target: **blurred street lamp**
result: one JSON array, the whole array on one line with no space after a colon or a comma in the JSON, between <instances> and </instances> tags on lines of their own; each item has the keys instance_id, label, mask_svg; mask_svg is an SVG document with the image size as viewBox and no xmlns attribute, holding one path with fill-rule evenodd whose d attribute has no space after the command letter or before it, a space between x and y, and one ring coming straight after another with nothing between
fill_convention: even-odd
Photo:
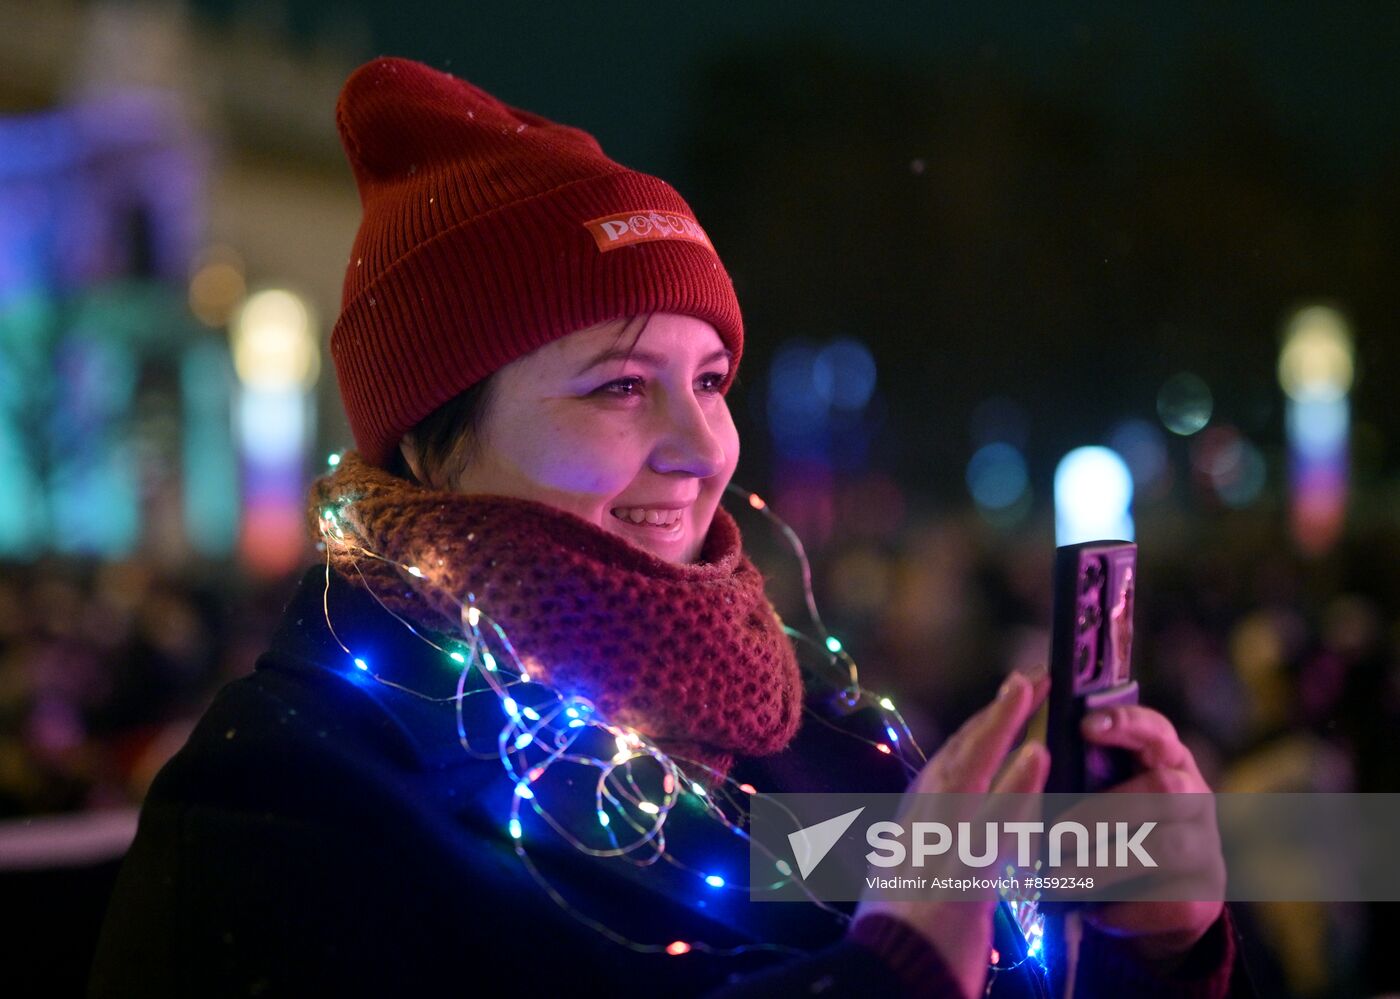
<instances>
[{"instance_id":1,"label":"blurred street lamp","mask_svg":"<svg viewBox=\"0 0 1400 999\"><path fill-rule=\"evenodd\" d=\"M251 571L273 577L296 568L303 554L301 512L307 454L313 434L313 411L309 394L321 371L318 341L310 308L298 295L284 289L269 289L252 294L235 314L230 330L234 366L239 382L237 425L244 472L244 501L239 554Z\"/></svg>"},{"instance_id":2,"label":"blurred street lamp","mask_svg":"<svg viewBox=\"0 0 1400 999\"><path fill-rule=\"evenodd\" d=\"M1285 324L1278 364L1278 378L1286 397L1285 427L1289 451L1290 517L1294 539L1304 552L1317 556L1333 546L1343 527L1348 489L1350 406L1348 396L1354 380L1355 366L1353 337L1344 317L1335 308L1314 304L1297 309Z\"/></svg>"}]
</instances>

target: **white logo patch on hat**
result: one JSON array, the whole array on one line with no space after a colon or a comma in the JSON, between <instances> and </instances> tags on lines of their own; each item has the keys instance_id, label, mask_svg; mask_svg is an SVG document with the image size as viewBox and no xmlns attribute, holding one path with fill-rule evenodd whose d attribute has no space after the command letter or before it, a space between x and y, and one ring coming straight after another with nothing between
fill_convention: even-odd
<instances>
[{"instance_id":1,"label":"white logo patch on hat","mask_svg":"<svg viewBox=\"0 0 1400 999\"><path fill-rule=\"evenodd\" d=\"M679 239L697 243L713 251L713 246L704 231L694 219L675 213L656 210L642 210L605 216L584 223L585 228L591 233L600 250L604 252L636 243L656 240Z\"/></svg>"}]
</instances>

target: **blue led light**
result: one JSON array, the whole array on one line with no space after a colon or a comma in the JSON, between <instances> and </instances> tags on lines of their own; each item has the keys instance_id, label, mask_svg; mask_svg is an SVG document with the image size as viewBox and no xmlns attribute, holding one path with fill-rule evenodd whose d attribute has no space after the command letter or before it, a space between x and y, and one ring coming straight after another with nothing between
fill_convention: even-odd
<instances>
[{"instance_id":1,"label":"blue led light","mask_svg":"<svg viewBox=\"0 0 1400 999\"><path fill-rule=\"evenodd\" d=\"M886 731L888 737L891 742L898 742L899 738L898 733L894 730L892 726L887 726Z\"/></svg>"},{"instance_id":2,"label":"blue led light","mask_svg":"<svg viewBox=\"0 0 1400 999\"><path fill-rule=\"evenodd\" d=\"M813 361L811 376L813 386L818 394L838 410L858 411L864 408L870 400L876 386L876 363L870 350L863 342L844 336L819 350Z\"/></svg>"},{"instance_id":3,"label":"blue led light","mask_svg":"<svg viewBox=\"0 0 1400 999\"><path fill-rule=\"evenodd\" d=\"M509 831L512 838L517 840L521 838L522 832L521 825L518 819L511 818L508 825Z\"/></svg>"},{"instance_id":4,"label":"blue led light","mask_svg":"<svg viewBox=\"0 0 1400 999\"><path fill-rule=\"evenodd\" d=\"M521 710L521 712L525 718L531 721L536 721L540 720L540 715L533 708L527 707Z\"/></svg>"},{"instance_id":5,"label":"blue led light","mask_svg":"<svg viewBox=\"0 0 1400 999\"><path fill-rule=\"evenodd\" d=\"M517 750L524 749L533 742L534 736L529 733L524 733L517 738L515 742L515 747Z\"/></svg>"},{"instance_id":6,"label":"blue led light","mask_svg":"<svg viewBox=\"0 0 1400 999\"><path fill-rule=\"evenodd\" d=\"M1012 508L1028 490L1029 478L1025 460L1019 449L1006 442L996 442L984 446L974 453L966 468L965 477L969 490L975 501L983 509L997 511Z\"/></svg>"},{"instance_id":7,"label":"blue led light","mask_svg":"<svg viewBox=\"0 0 1400 999\"><path fill-rule=\"evenodd\" d=\"M705 878L705 882L710 886L714 888L722 888L725 884L725 880L722 876L712 874Z\"/></svg>"},{"instance_id":8,"label":"blue led light","mask_svg":"<svg viewBox=\"0 0 1400 999\"><path fill-rule=\"evenodd\" d=\"M457 663L462 664L466 662L465 657L459 652L453 652L449 653L449 657Z\"/></svg>"},{"instance_id":9,"label":"blue led light","mask_svg":"<svg viewBox=\"0 0 1400 999\"><path fill-rule=\"evenodd\" d=\"M601 826L606 827L610 825L610 819L608 815L600 809L597 813L598 819Z\"/></svg>"},{"instance_id":10,"label":"blue led light","mask_svg":"<svg viewBox=\"0 0 1400 999\"><path fill-rule=\"evenodd\" d=\"M826 646L831 653L839 653L843 647L841 642L834 636L828 636L825 641Z\"/></svg>"},{"instance_id":11,"label":"blue led light","mask_svg":"<svg viewBox=\"0 0 1400 999\"><path fill-rule=\"evenodd\" d=\"M516 796L526 800L534 799L534 793L527 783L523 782L519 782L516 786L515 791Z\"/></svg>"},{"instance_id":12,"label":"blue led light","mask_svg":"<svg viewBox=\"0 0 1400 999\"><path fill-rule=\"evenodd\" d=\"M369 667L363 658L355 657L354 662L355 666L362 671L368 671Z\"/></svg>"},{"instance_id":13,"label":"blue led light","mask_svg":"<svg viewBox=\"0 0 1400 999\"><path fill-rule=\"evenodd\" d=\"M516 717L519 713L519 709L517 704L513 698L507 697L502 701L505 712L511 717Z\"/></svg>"}]
</instances>

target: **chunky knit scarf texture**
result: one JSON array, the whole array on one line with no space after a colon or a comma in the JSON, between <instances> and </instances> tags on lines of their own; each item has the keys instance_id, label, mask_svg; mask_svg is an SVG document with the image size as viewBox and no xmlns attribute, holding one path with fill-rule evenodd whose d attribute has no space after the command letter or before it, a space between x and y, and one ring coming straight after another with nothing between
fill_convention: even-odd
<instances>
[{"instance_id":1,"label":"chunky knit scarf texture","mask_svg":"<svg viewBox=\"0 0 1400 999\"><path fill-rule=\"evenodd\" d=\"M688 759L727 773L737 755L768 755L784 749L797 733L804 692L794 649L764 592L763 577L743 552L738 525L727 511L718 507L696 564L670 563L579 517L544 504L516 498L429 490L375 467L349 451L332 474L316 480L309 493L308 518L319 540L321 511L334 506L347 543L330 545L331 567L351 583L369 587L385 606L428 631L461 635L461 602L471 593L478 607L501 625L532 676L568 694L588 697L607 720L636 729L683 763ZM356 546L421 570L422 579L356 551Z\"/></svg>"}]
</instances>

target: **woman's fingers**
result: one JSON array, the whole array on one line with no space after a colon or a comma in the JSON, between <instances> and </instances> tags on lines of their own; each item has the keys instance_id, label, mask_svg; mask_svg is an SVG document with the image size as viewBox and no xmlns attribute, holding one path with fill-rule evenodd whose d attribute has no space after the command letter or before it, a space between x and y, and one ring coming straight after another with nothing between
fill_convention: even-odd
<instances>
[{"instance_id":1,"label":"woman's fingers","mask_svg":"<svg viewBox=\"0 0 1400 999\"><path fill-rule=\"evenodd\" d=\"M1044 745L1036 742L1028 742L1017 751L991 787L992 792L999 794L1033 794L1042 791L1048 775L1050 760L1048 751Z\"/></svg>"},{"instance_id":2,"label":"woman's fingers","mask_svg":"<svg viewBox=\"0 0 1400 999\"><path fill-rule=\"evenodd\" d=\"M995 700L968 720L935 755L916 782L916 790L922 792L954 791L973 792L986 790L1020 730L1048 692L1048 681L1014 672L1003 684Z\"/></svg>"},{"instance_id":3,"label":"woman's fingers","mask_svg":"<svg viewBox=\"0 0 1400 999\"><path fill-rule=\"evenodd\" d=\"M1133 775L1108 790L1115 793L1138 794L1201 794L1201 804L1199 809L1190 809L1184 804L1172 806L1172 814L1176 816L1191 815L1209 810L1213 812L1214 799L1209 788L1195 771L1179 768L1157 767Z\"/></svg>"},{"instance_id":4,"label":"woman's fingers","mask_svg":"<svg viewBox=\"0 0 1400 999\"><path fill-rule=\"evenodd\" d=\"M1199 777L1194 758L1182 743L1174 727L1160 712L1138 705L1122 705L1090 713L1082 721L1081 730L1085 739L1098 745L1120 747L1135 752L1145 770L1161 768L1189 771Z\"/></svg>"}]
</instances>

